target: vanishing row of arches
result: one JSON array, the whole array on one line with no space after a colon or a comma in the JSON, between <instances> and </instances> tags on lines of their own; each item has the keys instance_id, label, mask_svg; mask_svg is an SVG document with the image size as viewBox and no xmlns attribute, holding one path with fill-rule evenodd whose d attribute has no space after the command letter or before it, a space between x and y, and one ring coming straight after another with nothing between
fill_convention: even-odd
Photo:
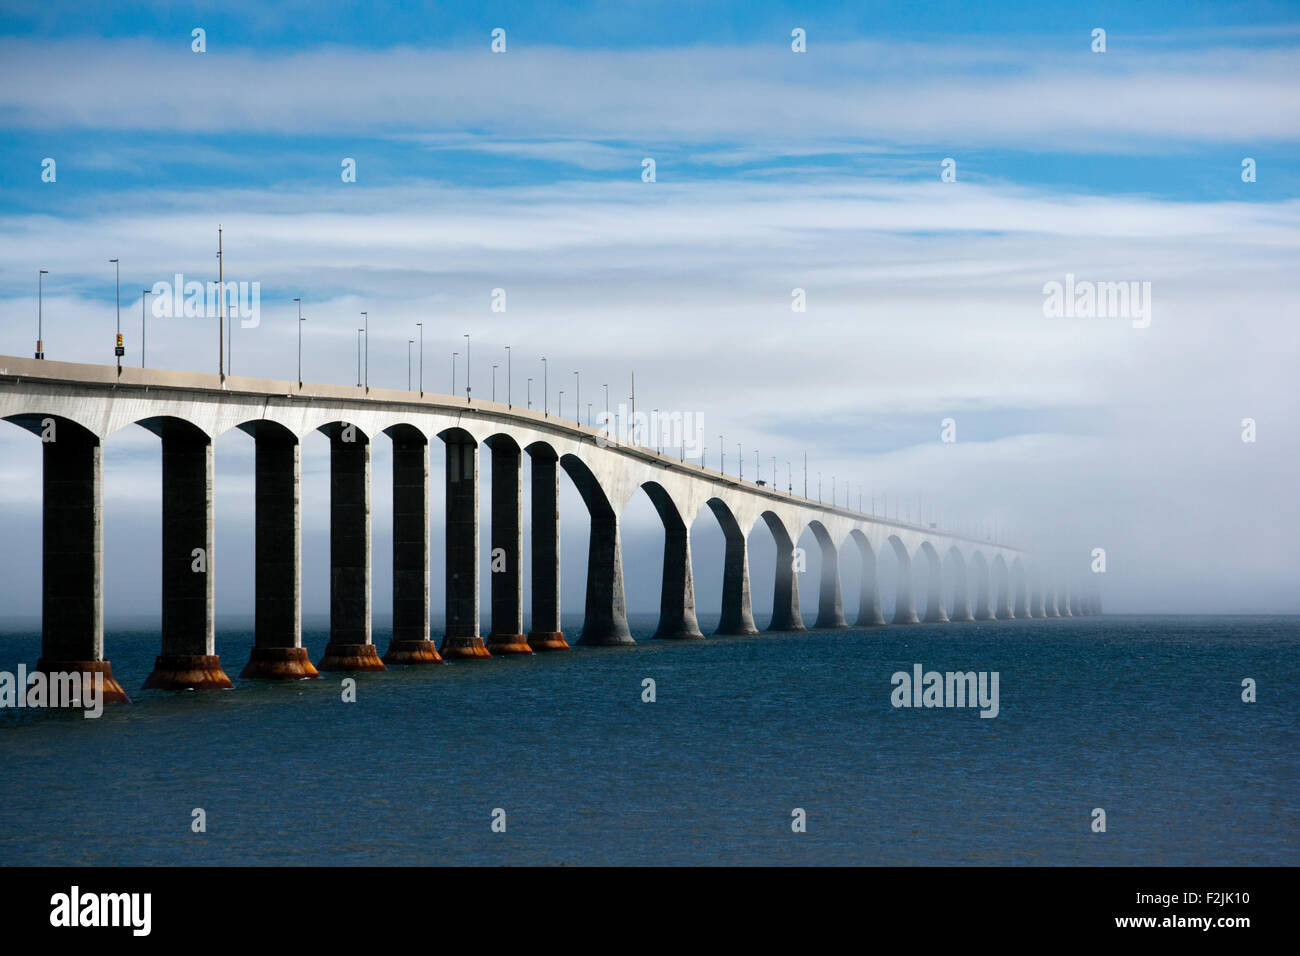
<instances>
[{"instance_id":1,"label":"vanishing row of arches","mask_svg":"<svg viewBox=\"0 0 1300 956\"><path fill-rule=\"evenodd\" d=\"M255 644L241 677L277 679L311 677L321 670L360 670L499 654L524 654L569 647L560 622L560 472L567 474L590 516L583 627L578 644L633 644L626 614L619 518L602 485L582 458L540 440L523 447L508 433L492 434L480 443L464 428L451 427L436 434L445 446L446 624L441 647L431 637L429 607L429 438L412 424L396 424L383 430L392 443L393 638L382 660L371 639L371 436L343 420L318 427L330 441L330 641L323 659L313 665L301 641L301 465L299 437L279 422L256 418L237 425L255 445ZM113 678L103 647L102 444L100 437L70 418L23 413L8 419L42 439L42 649L37 671L96 670L104 673L110 699L127 697ZM162 441L162 649L145 687L232 687L215 651L213 574L205 562L213 547L213 437L179 417L151 417L136 422ZM897 582L890 624L1067 616L1100 612L1094 597L1032 584L1022 561L953 545L942 551L929 539L910 550L897 534L885 541L897 566ZM683 514L665 486L651 479L640 484L664 527L664 554L657 638L703 638L697 617L689 532L696 515ZM839 554L851 541L860 559L861 579L853 625L869 626L887 623L877 584L878 553L860 528L836 542L825 524L815 519L807 523L820 553L816 628L850 627L842 603ZM750 598L748 534L722 496L706 501L726 541L718 634L758 634ZM770 509L760 515L776 546L770 631L801 630L799 535ZM490 631L483 635L480 617L479 448L491 454L490 548L505 559L490 574ZM526 459L531 481L531 614L524 630L522 473ZM919 610L912 593L912 561L924 567L927 589Z\"/></svg>"}]
</instances>

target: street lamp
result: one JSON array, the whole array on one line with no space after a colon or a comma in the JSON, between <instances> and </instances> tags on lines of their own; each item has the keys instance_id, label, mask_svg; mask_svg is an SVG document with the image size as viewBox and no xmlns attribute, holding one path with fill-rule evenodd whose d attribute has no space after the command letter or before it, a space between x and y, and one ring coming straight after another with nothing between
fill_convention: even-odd
<instances>
[{"instance_id":1,"label":"street lamp","mask_svg":"<svg viewBox=\"0 0 1300 956\"><path fill-rule=\"evenodd\" d=\"M564 392L563 390L560 390L558 394L557 412L557 416L563 417L562 412L562 408Z\"/></svg>"},{"instance_id":2,"label":"street lamp","mask_svg":"<svg viewBox=\"0 0 1300 956\"><path fill-rule=\"evenodd\" d=\"M48 270L38 270L38 335L35 354L35 359L40 360L44 360L43 337L43 275L48 274Z\"/></svg>"},{"instance_id":3,"label":"street lamp","mask_svg":"<svg viewBox=\"0 0 1300 956\"><path fill-rule=\"evenodd\" d=\"M605 397L605 411L606 425L608 428L609 420L609 400L608 385L607 383L603 385Z\"/></svg>"},{"instance_id":4,"label":"street lamp","mask_svg":"<svg viewBox=\"0 0 1300 956\"><path fill-rule=\"evenodd\" d=\"M419 336L419 391L421 398L423 395L422 375L423 357L423 322L417 322L416 325L420 329Z\"/></svg>"},{"instance_id":5,"label":"street lamp","mask_svg":"<svg viewBox=\"0 0 1300 956\"><path fill-rule=\"evenodd\" d=\"M511 393L512 383L512 369L511 346L505 346L505 350L507 354L507 399L508 407L512 407L512 397Z\"/></svg>"},{"instance_id":6,"label":"street lamp","mask_svg":"<svg viewBox=\"0 0 1300 956\"><path fill-rule=\"evenodd\" d=\"M109 260L115 267L117 295L117 324L116 331L117 333L116 344L114 352L116 357L118 373L120 376L121 366L121 358L124 353L124 348L122 345L122 340L120 324L120 263L118 259L114 258Z\"/></svg>"},{"instance_id":7,"label":"street lamp","mask_svg":"<svg viewBox=\"0 0 1300 956\"><path fill-rule=\"evenodd\" d=\"M656 453L660 453L660 439L661 437L657 419L658 409L654 408L652 411L651 427L656 439L655 445Z\"/></svg>"},{"instance_id":8,"label":"street lamp","mask_svg":"<svg viewBox=\"0 0 1300 956\"><path fill-rule=\"evenodd\" d=\"M365 338L365 370L364 381L366 390L368 391L368 312L360 312L365 322L364 328Z\"/></svg>"},{"instance_id":9,"label":"street lamp","mask_svg":"<svg viewBox=\"0 0 1300 956\"><path fill-rule=\"evenodd\" d=\"M145 368L146 323L146 307L147 297L152 294L151 290L142 290L142 331L141 354L141 368Z\"/></svg>"},{"instance_id":10,"label":"street lamp","mask_svg":"<svg viewBox=\"0 0 1300 956\"><path fill-rule=\"evenodd\" d=\"M592 417L591 413L592 403L588 401L587 405L588 413L588 427L591 427L592 423Z\"/></svg>"},{"instance_id":11,"label":"street lamp","mask_svg":"<svg viewBox=\"0 0 1300 956\"><path fill-rule=\"evenodd\" d=\"M574 370L575 382L575 420L580 425L580 412L581 408L580 395L580 379L579 372Z\"/></svg>"},{"instance_id":12,"label":"street lamp","mask_svg":"<svg viewBox=\"0 0 1300 956\"><path fill-rule=\"evenodd\" d=\"M296 297L292 300L298 304L298 383L301 389L302 383L302 324L304 320L302 315L301 304L301 297Z\"/></svg>"},{"instance_id":13,"label":"street lamp","mask_svg":"<svg viewBox=\"0 0 1300 956\"><path fill-rule=\"evenodd\" d=\"M720 473L725 474L725 444L722 434L719 435L720 449Z\"/></svg>"},{"instance_id":14,"label":"street lamp","mask_svg":"<svg viewBox=\"0 0 1300 956\"><path fill-rule=\"evenodd\" d=\"M470 348L470 334L467 333L462 336L466 339L466 354L467 358L466 381L466 391L467 401L470 401L471 391L471 385L470 381L471 371L471 366L470 361L471 357Z\"/></svg>"},{"instance_id":15,"label":"street lamp","mask_svg":"<svg viewBox=\"0 0 1300 956\"><path fill-rule=\"evenodd\" d=\"M495 402L495 374L499 364L492 364L491 395L492 402Z\"/></svg>"},{"instance_id":16,"label":"street lamp","mask_svg":"<svg viewBox=\"0 0 1300 956\"><path fill-rule=\"evenodd\" d=\"M541 360L544 368L544 415L549 415L549 402L548 373L547 358L542 356Z\"/></svg>"},{"instance_id":17,"label":"street lamp","mask_svg":"<svg viewBox=\"0 0 1300 956\"><path fill-rule=\"evenodd\" d=\"M451 393L454 397L456 393L455 384L456 360L458 357L459 353L453 350L452 357L452 378Z\"/></svg>"},{"instance_id":18,"label":"street lamp","mask_svg":"<svg viewBox=\"0 0 1300 956\"><path fill-rule=\"evenodd\" d=\"M527 408L531 410L531 384L534 378L530 377L527 380Z\"/></svg>"},{"instance_id":19,"label":"street lamp","mask_svg":"<svg viewBox=\"0 0 1300 956\"><path fill-rule=\"evenodd\" d=\"M738 478L743 481L743 451L740 441L737 444L738 451L737 455L738 463Z\"/></svg>"}]
</instances>

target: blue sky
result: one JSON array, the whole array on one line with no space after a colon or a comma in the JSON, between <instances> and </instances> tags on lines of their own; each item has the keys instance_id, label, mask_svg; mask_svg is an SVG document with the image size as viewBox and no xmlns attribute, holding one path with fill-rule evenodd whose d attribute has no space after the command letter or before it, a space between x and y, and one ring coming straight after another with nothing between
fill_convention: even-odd
<instances>
[{"instance_id":1,"label":"blue sky","mask_svg":"<svg viewBox=\"0 0 1300 956\"><path fill-rule=\"evenodd\" d=\"M542 355L583 375L585 399L607 381L624 394L635 371L641 402L698 414L729 439L868 488L897 500L925 500L961 524L1007 528L1027 542L1109 543L1118 555L1114 608L1230 607L1251 595L1269 609L1297 610L1292 569L1294 454L1280 438L1300 427L1293 371L1300 359L1293 278L1300 237L1300 11L1295 3L575 4L286 5L8 4L0 17L0 354L27 354L35 343L36 270L48 268L43 309L50 358L110 362L115 293L108 258L121 258L128 361L135 361L141 289L176 274L215 280L216 224L225 226L227 277L261 283L263 320L234 339L237 373L292 376L298 294L306 302L305 377L352 382L359 311L372 315L372 381L404 388L408 337L426 321L426 378L448 389L451 352L474 333L476 393L512 343L518 394ZM1069 274L1102 281L1151 281L1153 323L1046 319L1042 287ZM149 327L150 365L203 370L216 366L204 320L156 319ZM156 482L156 439L121 432L107 446L143 489ZM0 479L8 489L34 482L40 463L14 428L0 435ZM157 502L121 477L117 510L149 521ZM18 568L1 587L30 604L32 575ZM638 500L627 524L654 531L649 502ZM1260 443L1243 446L1238 422L1259 418ZM940 418L959 422L960 442L938 444ZM20 496L0 497L0 520L31 505ZM652 536L625 535L626 548L654 555ZM489 292L509 289L509 313L490 312ZM1216 566L1200 559L1205 540L1228 552ZM218 446L236 472L250 449ZM190 52L192 28L206 30L206 53ZM791 52L793 28L807 30L807 53ZM508 35L504 56L488 48L495 27ZM806 290L808 312L791 312L793 288ZM43 158L57 160L57 182L41 181ZM342 159L357 161L356 183L340 180ZM943 159L956 160L957 182L940 181ZM1090 50L1096 27L1106 29L1106 53ZM1242 182L1243 158L1256 161L1257 181ZM644 158L656 160L656 182L641 181ZM711 575L699 573L702 606L710 602Z\"/></svg>"}]
</instances>

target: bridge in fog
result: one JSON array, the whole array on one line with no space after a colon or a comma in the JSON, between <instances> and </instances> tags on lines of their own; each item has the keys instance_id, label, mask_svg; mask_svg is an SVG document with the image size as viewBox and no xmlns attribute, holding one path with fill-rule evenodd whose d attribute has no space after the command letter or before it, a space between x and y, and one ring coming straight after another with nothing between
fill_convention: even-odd
<instances>
[{"instance_id":1,"label":"bridge in fog","mask_svg":"<svg viewBox=\"0 0 1300 956\"><path fill-rule=\"evenodd\" d=\"M149 430L162 442L162 641L147 688L230 687L215 646L213 442L218 435L239 428L255 442L255 644L240 677L288 679L316 676L318 670L378 670L390 665L566 649L560 622L559 470L569 475L591 517L584 620L577 644L632 644L625 609L619 517L637 490L645 490L663 523L665 539L657 639L703 638L696 616L689 528L707 508L726 538L719 634L757 634L751 603L747 534L762 519L777 544L771 631L802 631L795 542L810 529L822 553L815 628L844 628L838 551L857 547L863 574L855 625L885 624L877 586L876 556L892 550L899 569L893 624L1099 614L1100 600L1017 549L817 502L609 437L607 431L510 404L426 393L79 364L0 356L0 417L39 436L43 456L41 672L101 671L112 699L127 696L113 678L103 639L102 448L109 435L134 424ZM323 658L313 666L301 641L300 441L316 429L330 439L330 639ZM371 636L371 444L384 435L393 443L393 637L381 660ZM440 646L429 632L429 445L436 439L445 444L446 623ZM491 456L489 548L502 559L490 575L490 632L482 634L480 600L479 457L484 448ZM531 537L531 604L528 630L524 626L522 561L525 513ZM929 574L922 615L912 593L912 561L924 562ZM942 577L945 558L954 577L951 607L945 600ZM524 508L522 471L527 460L532 498Z\"/></svg>"}]
</instances>

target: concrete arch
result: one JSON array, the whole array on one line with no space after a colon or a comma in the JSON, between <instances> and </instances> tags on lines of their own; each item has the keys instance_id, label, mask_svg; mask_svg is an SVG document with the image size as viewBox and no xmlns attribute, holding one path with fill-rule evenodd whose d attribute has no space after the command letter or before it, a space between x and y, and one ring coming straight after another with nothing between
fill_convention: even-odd
<instances>
[{"instance_id":1,"label":"concrete arch","mask_svg":"<svg viewBox=\"0 0 1300 956\"><path fill-rule=\"evenodd\" d=\"M768 629L774 631L805 631L801 616L798 585L798 576L795 566L795 543L781 518L772 510L763 510L761 516L775 540L777 551L774 580L774 593L772 618Z\"/></svg>"},{"instance_id":2,"label":"concrete arch","mask_svg":"<svg viewBox=\"0 0 1300 956\"><path fill-rule=\"evenodd\" d=\"M928 623L943 623L949 621L944 602L942 583L942 558L930 540L924 540L917 551L926 558L928 575L927 580L927 601L924 621Z\"/></svg>"},{"instance_id":3,"label":"concrete arch","mask_svg":"<svg viewBox=\"0 0 1300 956\"><path fill-rule=\"evenodd\" d=\"M919 623L913 593L913 579L910 553L901 538L895 533L886 538L896 557L898 567L893 624L912 624Z\"/></svg>"},{"instance_id":4,"label":"concrete arch","mask_svg":"<svg viewBox=\"0 0 1300 956\"><path fill-rule=\"evenodd\" d=\"M641 486L650 499L663 523L665 536L660 603L660 617L654 637L662 639L703 639L696 616L689 530L672 495L658 481L645 481Z\"/></svg>"},{"instance_id":5,"label":"concrete arch","mask_svg":"<svg viewBox=\"0 0 1300 956\"><path fill-rule=\"evenodd\" d=\"M561 455L560 464L573 482L589 511L591 522L584 625L578 643L600 645L625 645L634 643L627 623L618 517L601 484L587 464L573 453Z\"/></svg>"},{"instance_id":6,"label":"concrete arch","mask_svg":"<svg viewBox=\"0 0 1300 956\"><path fill-rule=\"evenodd\" d=\"M1007 620L1013 617L1011 602L1010 577L1007 564L1003 555L999 553L994 555L990 565L990 572L995 598L994 617L999 620Z\"/></svg>"},{"instance_id":7,"label":"concrete arch","mask_svg":"<svg viewBox=\"0 0 1300 956\"><path fill-rule=\"evenodd\" d=\"M970 604L968 582L967 563L960 547L953 544L947 551L947 556L952 559L954 600L949 619L954 622L967 622L975 620Z\"/></svg>"},{"instance_id":8,"label":"concrete arch","mask_svg":"<svg viewBox=\"0 0 1300 956\"><path fill-rule=\"evenodd\" d=\"M837 548L827 528L821 521L814 519L806 525L812 532L821 550L822 559L819 592L818 614L814 627L821 629L833 629L848 628L843 612L841 586Z\"/></svg>"},{"instance_id":9,"label":"concrete arch","mask_svg":"<svg viewBox=\"0 0 1300 956\"><path fill-rule=\"evenodd\" d=\"M880 626L885 624L880 605L876 564L876 555L866 534L861 529L853 529L846 539L854 541L860 551L862 570L858 615L855 627Z\"/></svg>"},{"instance_id":10,"label":"concrete arch","mask_svg":"<svg viewBox=\"0 0 1300 956\"><path fill-rule=\"evenodd\" d=\"M721 635L754 635L758 633L752 611L747 538L731 508L720 498L715 496L707 499L706 504L718 522L724 536L725 545L720 619L715 633Z\"/></svg>"}]
</instances>

